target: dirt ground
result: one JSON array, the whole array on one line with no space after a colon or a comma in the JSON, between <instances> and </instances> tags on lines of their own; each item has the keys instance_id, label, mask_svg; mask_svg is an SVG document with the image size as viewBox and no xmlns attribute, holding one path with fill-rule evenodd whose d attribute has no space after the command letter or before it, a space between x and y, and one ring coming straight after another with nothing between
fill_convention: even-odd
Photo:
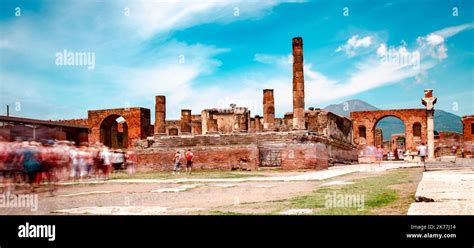
<instances>
[{"instance_id":1,"label":"dirt ground","mask_svg":"<svg viewBox=\"0 0 474 248\"><path fill-rule=\"evenodd\" d=\"M186 181L178 183L174 182L129 182L85 183L59 186L54 196L40 188L36 194L38 194L38 208L35 212L27 208L0 208L0 215L18 214L25 215L88 214L161 214L183 215L192 214L223 214L235 212L243 214L269 214L272 210L271 203L309 194L323 184L336 181L349 182L362 178L383 175L386 171L348 171L343 175L333 174L336 176L321 180L293 180L294 176L300 177L314 174L314 171L301 172L261 172L262 179L270 177L278 177L284 179L274 181L270 180L264 181L255 178L251 181L234 181L230 180L219 182L206 182ZM415 190L419 180L414 178L413 184L399 187L406 187L407 192ZM13 193L20 194L30 192L17 188ZM346 170L350 167L332 169L333 171ZM183 175L176 175L176 179L187 178ZM391 209L386 209L380 213L390 213Z\"/></svg>"}]
</instances>

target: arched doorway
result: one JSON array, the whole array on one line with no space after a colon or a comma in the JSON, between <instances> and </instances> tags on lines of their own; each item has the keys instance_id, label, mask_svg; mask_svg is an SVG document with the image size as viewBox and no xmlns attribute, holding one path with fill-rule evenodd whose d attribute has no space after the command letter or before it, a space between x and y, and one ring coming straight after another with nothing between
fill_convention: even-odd
<instances>
[{"instance_id":1,"label":"arched doorway","mask_svg":"<svg viewBox=\"0 0 474 248\"><path fill-rule=\"evenodd\" d=\"M102 122L100 126L100 142L109 147L114 148L128 148L128 125L126 121L122 116L116 115L110 115L105 118Z\"/></svg>"},{"instance_id":2,"label":"arched doorway","mask_svg":"<svg viewBox=\"0 0 474 248\"><path fill-rule=\"evenodd\" d=\"M403 159L403 155L406 150L406 129L405 124L399 117L392 115L388 115L382 117L374 124L373 133L375 147L382 147L384 150L385 158L390 160L394 160Z\"/></svg>"}]
</instances>

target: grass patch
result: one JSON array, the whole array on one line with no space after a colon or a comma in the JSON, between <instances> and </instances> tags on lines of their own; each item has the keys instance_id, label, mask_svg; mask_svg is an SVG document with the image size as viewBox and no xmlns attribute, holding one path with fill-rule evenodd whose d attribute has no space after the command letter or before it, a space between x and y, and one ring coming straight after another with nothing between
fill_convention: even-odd
<instances>
[{"instance_id":1,"label":"grass patch","mask_svg":"<svg viewBox=\"0 0 474 248\"><path fill-rule=\"evenodd\" d=\"M211 211L210 214L212 215L216 215L233 216L237 216L248 215L246 214L237 212L227 211Z\"/></svg>"},{"instance_id":2,"label":"grass patch","mask_svg":"<svg viewBox=\"0 0 474 248\"><path fill-rule=\"evenodd\" d=\"M392 188L395 185L413 183L412 175L418 171L407 169L391 170L382 175L360 179L355 181L350 185L342 185L326 186L319 188L309 195L293 198L285 202L275 203L276 209L268 214L277 214L286 209L313 209L313 214L322 215L354 215L379 214L374 211L388 206L393 207L405 208L405 205L414 201L414 192L409 194L408 197L401 197L401 190ZM364 206L359 205L360 201L354 201L352 205L345 207L326 207L326 201L329 200L333 202L341 197L351 197L349 196L360 197L354 199L364 199ZM397 206L397 204L402 205L404 206Z\"/></svg>"}]
</instances>

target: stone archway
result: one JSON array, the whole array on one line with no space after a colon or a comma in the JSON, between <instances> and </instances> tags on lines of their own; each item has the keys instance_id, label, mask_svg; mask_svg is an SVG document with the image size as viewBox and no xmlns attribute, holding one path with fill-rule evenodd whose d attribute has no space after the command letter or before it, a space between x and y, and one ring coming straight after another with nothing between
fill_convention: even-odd
<instances>
[{"instance_id":1,"label":"stone archway","mask_svg":"<svg viewBox=\"0 0 474 248\"><path fill-rule=\"evenodd\" d=\"M402 131L399 133L403 133L403 135L406 135L406 123L400 118L396 116L392 115L385 115L387 116L380 117L374 124L373 129L372 127L373 132L370 134L365 134L368 135L374 135L373 139L374 141L374 146L376 147L380 144L383 148L383 144L384 138L387 138L386 134L382 132L384 131L380 123L384 120L393 122L394 123L398 124L402 123L403 125L404 130L400 130ZM377 137L377 131L381 132L381 133L380 137ZM391 137L387 137L390 139L391 139ZM388 119L391 118L390 120ZM359 134L360 136L360 131Z\"/></svg>"},{"instance_id":2,"label":"stone archway","mask_svg":"<svg viewBox=\"0 0 474 248\"><path fill-rule=\"evenodd\" d=\"M102 122L100 126L100 142L105 145L112 148L128 148L128 125L125 119L121 116L113 114L106 117Z\"/></svg>"},{"instance_id":3,"label":"stone archway","mask_svg":"<svg viewBox=\"0 0 474 248\"><path fill-rule=\"evenodd\" d=\"M116 109L93 110L88 111L88 120L90 133L89 134L89 141L91 144L95 142L106 142L113 146L115 141L116 144L120 143L124 147L133 147L136 140L144 139L148 136L153 134L153 126L150 125L150 110L143 108L120 108ZM118 124L115 126L114 122L119 117L123 117L127 124ZM108 136L115 132L123 134L116 136L111 136L110 143ZM111 130L109 135L107 130ZM125 131L126 129L126 133L122 133Z\"/></svg>"},{"instance_id":4,"label":"stone archway","mask_svg":"<svg viewBox=\"0 0 474 248\"><path fill-rule=\"evenodd\" d=\"M365 111L351 112L351 118L353 122L353 141L358 147L365 146L375 146L375 129L378 122L385 117L392 116L401 120L405 126L405 146L407 150L414 151L421 142L427 143L427 113L425 109L398 109L396 110L383 110ZM359 133L359 130L366 130L365 139L365 144L360 141L364 140L364 135ZM416 136L414 133L414 127L416 130Z\"/></svg>"}]
</instances>

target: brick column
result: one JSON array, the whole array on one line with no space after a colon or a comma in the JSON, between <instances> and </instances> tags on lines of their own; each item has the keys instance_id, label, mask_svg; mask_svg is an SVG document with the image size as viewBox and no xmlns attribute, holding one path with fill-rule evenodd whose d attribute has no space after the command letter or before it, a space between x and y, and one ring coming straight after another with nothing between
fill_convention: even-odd
<instances>
[{"instance_id":1,"label":"brick column","mask_svg":"<svg viewBox=\"0 0 474 248\"><path fill-rule=\"evenodd\" d=\"M305 102L304 83L303 60L303 42L301 37L297 37L292 39L293 57L293 129L298 130L305 129Z\"/></svg>"},{"instance_id":2,"label":"brick column","mask_svg":"<svg viewBox=\"0 0 474 248\"><path fill-rule=\"evenodd\" d=\"M263 92L263 125L264 131L274 131L275 129L275 115L274 98L273 89L264 89Z\"/></svg>"},{"instance_id":3,"label":"brick column","mask_svg":"<svg viewBox=\"0 0 474 248\"><path fill-rule=\"evenodd\" d=\"M166 132L166 120L165 122L166 116L166 97L161 95L155 97L155 116L154 133L157 134L165 134Z\"/></svg>"}]
</instances>

